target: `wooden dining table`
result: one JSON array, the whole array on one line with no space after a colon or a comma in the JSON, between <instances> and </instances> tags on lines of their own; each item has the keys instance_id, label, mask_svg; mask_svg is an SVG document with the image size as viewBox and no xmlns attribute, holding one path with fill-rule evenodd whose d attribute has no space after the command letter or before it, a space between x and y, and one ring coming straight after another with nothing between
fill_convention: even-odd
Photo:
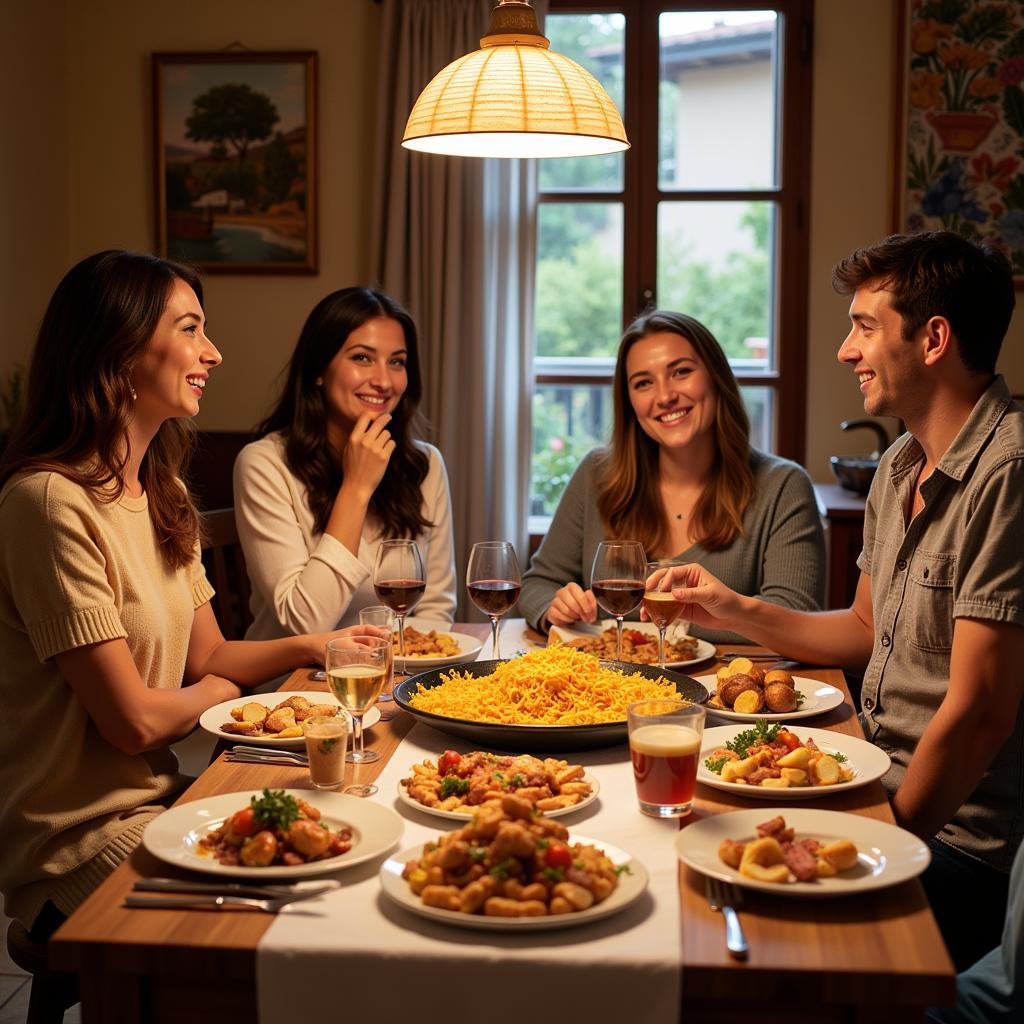
<instances>
[{"instance_id":1,"label":"wooden dining table","mask_svg":"<svg viewBox=\"0 0 1024 1024\"><path fill-rule=\"evenodd\" d=\"M906 1024L922 1020L924 1008L953 1003L955 973L918 880L844 899L797 901L748 891L740 916L749 944L749 959L739 962L726 952L723 917L709 908L702 876L679 864L682 999L679 1018L689 1024L856 1024ZM84 1024L251 1022L258 1020L256 985L257 947L272 918L253 912L125 908L124 899L137 879L157 875L180 874L139 847L53 935L49 956L53 969L78 973ZM178 800L181 804L218 794L262 788L311 788L305 768L228 763L222 752ZM368 733L367 746L381 753L381 760L359 766L346 782L374 780L415 721L393 704L383 704L385 719ZM893 823L891 807L879 782L856 789L802 802L798 806L840 810ZM841 669L800 667L793 672L834 685L844 693L844 704L805 723L859 738L863 736ZM715 814L762 803L698 785L694 812L680 822L682 828ZM310 680L310 669L292 674L282 690L327 689ZM399 1014L394 992L389 999L389 1019L417 1019L414 1002ZM490 627L462 623L454 629L483 639ZM693 671L714 672L718 660ZM741 648L722 645L719 656Z\"/></svg>"}]
</instances>

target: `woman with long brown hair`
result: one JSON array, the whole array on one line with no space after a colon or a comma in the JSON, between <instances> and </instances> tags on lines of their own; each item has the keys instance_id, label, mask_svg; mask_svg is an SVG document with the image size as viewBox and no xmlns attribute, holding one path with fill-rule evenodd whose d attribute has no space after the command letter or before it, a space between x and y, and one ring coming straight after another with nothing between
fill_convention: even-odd
<instances>
[{"instance_id":1,"label":"woman with long brown hair","mask_svg":"<svg viewBox=\"0 0 1024 1024\"><path fill-rule=\"evenodd\" d=\"M350 287L329 294L312 310L301 332L276 407L257 429L260 439L244 448L236 461L234 479L236 518L252 586L251 608L255 619L246 638L263 639L357 622L360 608L379 603L372 586L373 567L382 539L415 538L425 559L426 590L415 614L450 623L455 609L455 572L448 482L442 457L436 448L414 437L422 388L416 326L410 315L390 296L368 288Z\"/></svg>"},{"instance_id":2,"label":"woman with long brown hair","mask_svg":"<svg viewBox=\"0 0 1024 1024\"><path fill-rule=\"evenodd\" d=\"M203 711L287 670L321 662L328 633L258 644L224 641L209 604L213 593L199 558L199 516L182 482L183 465L205 386L222 356L206 336L201 285L190 269L152 256L111 249L82 260L66 274L49 302L31 358L24 413L0 462L0 697L5 712L0 753L0 829L6 850L0 868L5 913L22 921L41 942L140 841L144 828L187 784L168 745L191 731Z\"/></svg>"},{"instance_id":3,"label":"woman with long brown hair","mask_svg":"<svg viewBox=\"0 0 1024 1024\"><path fill-rule=\"evenodd\" d=\"M650 559L679 557L702 563L736 590L794 608L819 609L824 597L824 540L811 483L805 471L794 463L754 450L749 444L749 421L728 359L711 332L694 318L672 311L655 311L639 317L625 331L619 347L613 381L613 430L610 445L586 456L565 490L548 532L523 581L520 606L528 621L537 628L596 621L598 612L589 577L596 547L604 539L640 540ZM724 639L728 636L694 628L693 632L707 639Z\"/></svg>"}]
</instances>

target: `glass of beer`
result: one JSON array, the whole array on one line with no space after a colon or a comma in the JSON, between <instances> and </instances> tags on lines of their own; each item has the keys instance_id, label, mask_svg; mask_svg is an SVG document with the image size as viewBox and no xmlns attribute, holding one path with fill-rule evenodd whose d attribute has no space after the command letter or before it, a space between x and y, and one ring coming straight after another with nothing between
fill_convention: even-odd
<instances>
[{"instance_id":1,"label":"glass of beer","mask_svg":"<svg viewBox=\"0 0 1024 1024\"><path fill-rule=\"evenodd\" d=\"M685 816L691 812L705 717L703 706L666 699L655 699L633 703L627 710L629 745L640 809L644 814L662 818Z\"/></svg>"},{"instance_id":2,"label":"glass of beer","mask_svg":"<svg viewBox=\"0 0 1024 1024\"><path fill-rule=\"evenodd\" d=\"M391 667L393 646L390 640L368 635L328 641L326 648L326 666L328 686L334 696L345 710L350 713L357 724L358 748L349 752L346 759L350 763L361 764L379 759L379 752L365 751L362 718L373 705L388 680ZM373 793L377 787L366 787Z\"/></svg>"},{"instance_id":3,"label":"glass of beer","mask_svg":"<svg viewBox=\"0 0 1024 1024\"><path fill-rule=\"evenodd\" d=\"M657 626L659 633L658 662L660 668L665 669L665 637L667 627L676 620L683 606L673 595L671 589L660 589L667 570L673 566L684 564L676 560L661 560L647 564L647 581L643 601L644 610L651 621Z\"/></svg>"},{"instance_id":4,"label":"glass of beer","mask_svg":"<svg viewBox=\"0 0 1024 1024\"><path fill-rule=\"evenodd\" d=\"M318 789L334 789L343 784L348 736L351 728L351 717L342 708L337 716L320 715L310 717L303 723L304 735L309 764L311 782Z\"/></svg>"}]
</instances>

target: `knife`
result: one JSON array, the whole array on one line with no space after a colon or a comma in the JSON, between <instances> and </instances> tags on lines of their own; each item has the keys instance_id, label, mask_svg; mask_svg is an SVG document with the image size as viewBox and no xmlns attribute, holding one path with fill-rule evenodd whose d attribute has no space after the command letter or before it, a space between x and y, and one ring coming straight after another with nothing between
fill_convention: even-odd
<instances>
[{"instance_id":1,"label":"knife","mask_svg":"<svg viewBox=\"0 0 1024 1024\"><path fill-rule=\"evenodd\" d=\"M291 896L308 892L326 892L340 887L340 883L334 881L307 888L297 888L285 885L281 886L223 882L205 882L159 877L137 879L133 886L133 891L148 892L173 892L218 895L230 895L274 898L284 896Z\"/></svg>"}]
</instances>

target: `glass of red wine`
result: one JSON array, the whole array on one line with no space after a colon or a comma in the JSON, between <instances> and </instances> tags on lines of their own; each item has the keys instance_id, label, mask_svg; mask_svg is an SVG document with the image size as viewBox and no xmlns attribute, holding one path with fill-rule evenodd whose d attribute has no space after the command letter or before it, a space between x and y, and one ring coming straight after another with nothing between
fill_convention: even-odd
<instances>
[{"instance_id":1,"label":"glass of red wine","mask_svg":"<svg viewBox=\"0 0 1024 1024\"><path fill-rule=\"evenodd\" d=\"M373 578L375 592L381 603L392 609L398 624L399 642L400 671L404 673L406 669L404 631L404 619L424 595L426 584L423 559L417 544L411 540L384 540L378 549Z\"/></svg>"},{"instance_id":2,"label":"glass of red wine","mask_svg":"<svg viewBox=\"0 0 1024 1024\"><path fill-rule=\"evenodd\" d=\"M467 571L467 589L472 600L478 609L489 616L492 624L492 646L494 659L500 660L499 641L499 620L517 603L521 585L521 574L513 545L508 542L477 542L472 548Z\"/></svg>"},{"instance_id":3,"label":"glass of red wine","mask_svg":"<svg viewBox=\"0 0 1024 1024\"><path fill-rule=\"evenodd\" d=\"M622 661L622 626L625 616L639 607L645 591L646 554L641 543L634 541L604 541L599 544L595 556L591 576L591 588L599 605L615 618L617 627L617 660Z\"/></svg>"}]
</instances>

